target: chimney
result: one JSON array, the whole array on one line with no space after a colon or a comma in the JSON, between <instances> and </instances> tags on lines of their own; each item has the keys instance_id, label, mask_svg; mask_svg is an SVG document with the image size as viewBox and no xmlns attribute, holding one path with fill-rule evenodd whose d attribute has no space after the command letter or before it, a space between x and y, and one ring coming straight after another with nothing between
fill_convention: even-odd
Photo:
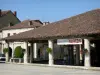
<instances>
[{"instance_id":1,"label":"chimney","mask_svg":"<svg viewBox=\"0 0 100 75\"><path fill-rule=\"evenodd\" d=\"M17 12L15 11L12 13L16 16L17 16Z\"/></svg>"},{"instance_id":2,"label":"chimney","mask_svg":"<svg viewBox=\"0 0 100 75\"><path fill-rule=\"evenodd\" d=\"M0 11L0 18L2 14L1 8Z\"/></svg>"},{"instance_id":3,"label":"chimney","mask_svg":"<svg viewBox=\"0 0 100 75\"><path fill-rule=\"evenodd\" d=\"M30 20L28 23L29 26L32 25L32 21Z\"/></svg>"},{"instance_id":4,"label":"chimney","mask_svg":"<svg viewBox=\"0 0 100 75\"><path fill-rule=\"evenodd\" d=\"M43 26L48 25L50 23L48 22L43 22Z\"/></svg>"},{"instance_id":5,"label":"chimney","mask_svg":"<svg viewBox=\"0 0 100 75\"><path fill-rule=\"evenodd\" d=\"M14 25L10 22L8 25L10 27Z\"/></svg>"}]
</instances>

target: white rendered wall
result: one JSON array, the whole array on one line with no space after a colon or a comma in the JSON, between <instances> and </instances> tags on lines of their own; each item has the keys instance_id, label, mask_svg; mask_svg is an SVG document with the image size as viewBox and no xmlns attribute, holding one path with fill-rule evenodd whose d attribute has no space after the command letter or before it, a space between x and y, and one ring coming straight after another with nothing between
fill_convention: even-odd
<instances>
[{"instance_id":1,"label":"white rendered wall","mask_svg":"<svg viewBox=\"0 0 100 75\"><path fill-rule=\"evenodd\" d=\"M34 29L35 28L23 28L21 29L16 29L4 30L2 32L2 38L8 37L7 36L9 32L10 34L10 36L14 34L12 33L16 33L16 34L27 31Z\"/></svg>"},{"instance_id":2,"label":"white rendered wall","mask_svg":"<svg viewBox=\"0 0 100 75\"><path fill-rule=\"evenodd\" d=\"M7 30L3 30L1 34L0 34L2 38L4 38L8 36L8 33L10 33L10 36L14 35L14 33L18 34L19 33L27 31L34 29L35 28L24 28L22 29L13 29ZM20 47L24 48L24 42L11 42L13 43L9 43L9 45L12 49L12 53L14 50L17 46L22 46ZM7 45L5 41L2 41L2 52L3 54L3 49L8 47L7 46Z\"/></svg>"},{"instance_id":3,"label":"white rendered wall","mask_svg":"<svg viewBox=\"0 0 100 75\"><path fill-rule=\"evenodd\" d=\"M0 41L0 53L2 53L2 41ZM0 40L2 37L2 32L0 32Z\"/></svg>"},{"instance_id":4,"label":"white rendered wall","mask_svg":"<svg viewBox=\"0 0 100 75\"><path fill-rule=\"evenodd\" d=\"M0 38L2 38L2 32L0 32Z\"/></svg>"}]
</instances>

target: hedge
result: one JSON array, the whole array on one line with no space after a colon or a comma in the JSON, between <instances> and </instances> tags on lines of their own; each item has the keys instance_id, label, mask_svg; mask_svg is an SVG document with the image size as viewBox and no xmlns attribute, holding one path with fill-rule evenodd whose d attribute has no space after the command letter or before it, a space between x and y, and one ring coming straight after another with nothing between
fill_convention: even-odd
<instances>
[{"instance_id":1,"label":"hedge","mask_svg":"<svg viewBox=\"0 0 100 75\"><path fill-rule=\"evenodd\" d=\"M23 58L24 55L23 50L21 47L22 46L17 46L15 49L14 54L14 58Z\"/></svg>"}]
</instances>

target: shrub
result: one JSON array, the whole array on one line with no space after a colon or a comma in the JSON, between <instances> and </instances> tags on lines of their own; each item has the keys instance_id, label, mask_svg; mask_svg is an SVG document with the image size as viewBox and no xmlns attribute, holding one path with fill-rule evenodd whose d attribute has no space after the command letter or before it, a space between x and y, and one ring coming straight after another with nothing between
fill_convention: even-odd
<instances>
[{"instance_id":1,"label":"shrub","mask_svg":"<svg viewBox=\"0 0 100 75\"><path fill-rule=\"evenodd\" d=\"M23 58L24 53L23 52L23 48L22 50L21 46L17 46L15 49L14 54L14 58Z\"/></svg>"},{"instance_id":2,"label":"shrub","mask_svg":"<svg viewBox=\"0 0 100 75\"><path fill-rule=\"evenodd\" d=\"M4 54L8 52L10 50L8 48L4 48L3 50Z\"/></svg>"},{"instance_id":3,"label":"shrub","mask_svg":"<svg viewBox=\"0 0 100 75\"><path fill-rule=\"evenodd\" d=\"M51 48L47 48L46 50L49 54L50 52L51 54L52 50Z\"/></svg>"}]
</instances>

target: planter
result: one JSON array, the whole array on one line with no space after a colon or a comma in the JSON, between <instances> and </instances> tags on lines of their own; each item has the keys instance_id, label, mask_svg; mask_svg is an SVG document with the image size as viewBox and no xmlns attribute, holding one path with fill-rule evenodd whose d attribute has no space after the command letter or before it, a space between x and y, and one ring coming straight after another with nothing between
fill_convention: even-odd
<instances>
[{"instance_id":1,"label":"planter","mask_svg":"<svg viewBox=\"0 0 100 75\"><path fill-rule=\"evenodd\" d=\"M6 62L10 61L9 60L9 56L7 51L5 54L6 58Z\"/></svg>"}]
</instances>

